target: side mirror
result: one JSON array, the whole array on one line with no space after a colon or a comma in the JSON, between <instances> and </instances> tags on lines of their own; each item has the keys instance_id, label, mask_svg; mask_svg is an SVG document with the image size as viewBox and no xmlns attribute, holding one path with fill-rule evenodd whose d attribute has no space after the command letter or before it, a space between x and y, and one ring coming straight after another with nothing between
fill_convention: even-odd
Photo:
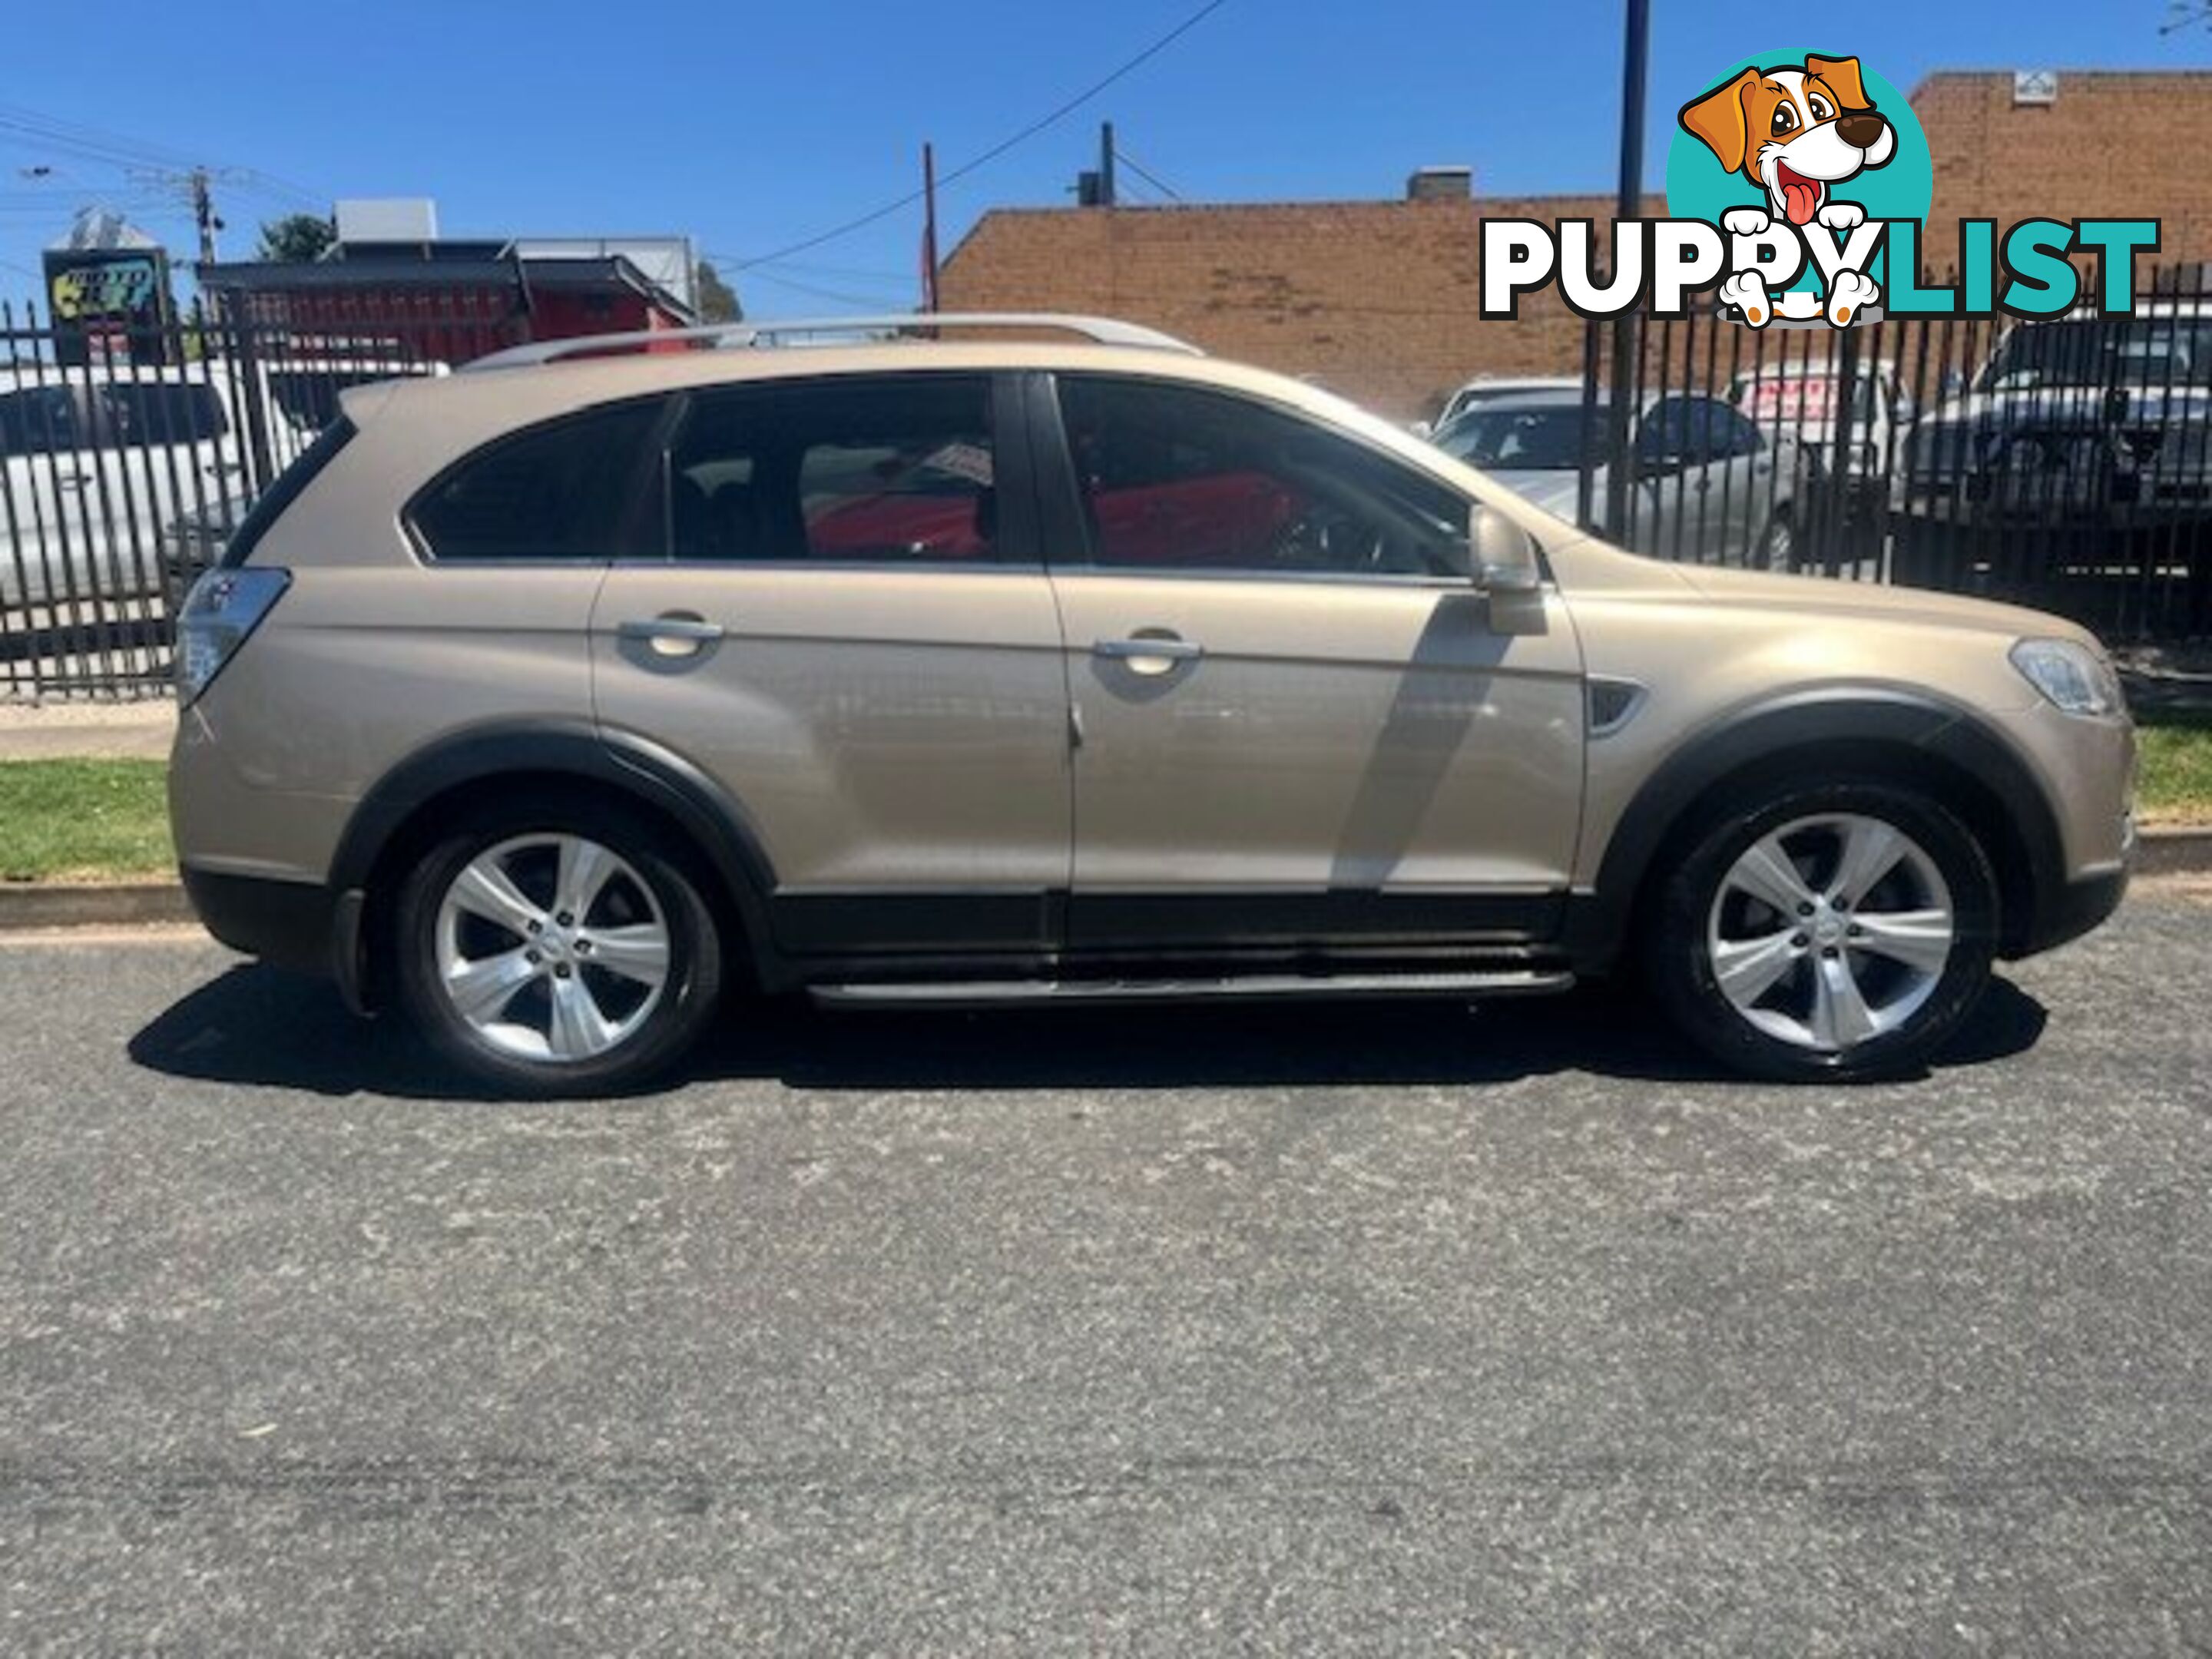
<instances>
[{"instance_id":1,"label":"side mirror","mask_svg":"<svg viewBox=\"0 0 2212 1659\"><path fill-rule=\"evenodd\" d=\"M1411 423L1408 429L1415 436L1425 440L1433 437L1434 428L1428 420L1416 420Z\"/></svg>"},{"instance_id":2,"label":"side mirror","mask_svg":"<svg viewBox=\"0 0 2212 1659\"><path fill-rule=\"evenodd\" d=\"M1469 538L1470 570L1475 586L1494 595L1530 594L1540 591L1543 579L1537 546L1533 538L1504 513L1480 502L1472 509Z\"/></svg>"}]
</instances>

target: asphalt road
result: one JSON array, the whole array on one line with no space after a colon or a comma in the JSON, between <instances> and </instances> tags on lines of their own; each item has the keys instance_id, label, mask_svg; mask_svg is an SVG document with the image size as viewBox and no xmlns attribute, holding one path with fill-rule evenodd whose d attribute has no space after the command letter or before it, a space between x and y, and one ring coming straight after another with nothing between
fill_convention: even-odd
<instances>
[{"instance_id":1,"label":"asphalt road","mask_svg":"<svg viewBox=\"0 0 2212 1659\"><path fill-rule=\"evenodd\" d=\"M2212 1650L2212 890L2161 886L2088 942L2012 971L1953 1063L1907 1086L1783 1091L1711 1075L1632 1004L1592 993L1540 1005L978 1016L777 1015L773 1029L721 1042L689 1085L634 1102L537 1108L464 1100L390 1030L352 1024L328 994L183 939L0 944L0 1648L9 1651L1127 1650L2160 1654Z\"/></svg>"}]
</instances>

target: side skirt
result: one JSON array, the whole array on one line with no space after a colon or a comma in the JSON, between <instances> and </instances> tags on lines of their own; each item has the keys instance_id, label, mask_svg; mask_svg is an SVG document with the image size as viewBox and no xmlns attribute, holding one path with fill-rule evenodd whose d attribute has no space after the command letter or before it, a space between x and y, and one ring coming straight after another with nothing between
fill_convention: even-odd
<instances>
[{"instance_id":1,"label":"side skirt","mask_svg":"<svg viewBox=\"0 0 2212 1659\"><path fill-rule=\"evenodd\" d=\"M1050 1004L1370 1000L1413 998L1477 999L1557 994L1572 988L1574 975L1559 970L1503 969L1486 971L1373 974L1246 974L1205 977L1039 979L831 983L814 986L810 994L817 1003L842 1006L978 1007Z\"/></svg>"}]
</instances>

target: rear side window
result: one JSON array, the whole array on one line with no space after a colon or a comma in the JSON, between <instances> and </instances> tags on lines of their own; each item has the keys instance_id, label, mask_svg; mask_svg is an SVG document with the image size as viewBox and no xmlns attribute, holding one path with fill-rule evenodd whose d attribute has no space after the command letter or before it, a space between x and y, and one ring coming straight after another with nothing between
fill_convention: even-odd
<instances>
[{"instance_id":1,"label":"rear side window","mask_svg":"<svg viewBox=\"0 0 2212 1659\"><path fill-rule=\"evenodd\" d=\"M642 526L659 547L651 514L636 512L647 470L647 442L663 407L656 398L596 410L521 431L475 453L447 471L416 499L408 517L425 551L438 561L545 560L606 561L639 550L630 544Z\"/></svg>"},{"instance_id":2,"label":"rear side window","mask_svg":"<svg viewBox=\"0 0 2212 1659\"><path fill-rule=\"evenodd\" d=\"M679 560L746 562L975 562L1000 557L990 385L984 376L908 374L811 385L767 385L699 394L668 459L668 517L673 555Z\"/></svg>"}]
</instances>

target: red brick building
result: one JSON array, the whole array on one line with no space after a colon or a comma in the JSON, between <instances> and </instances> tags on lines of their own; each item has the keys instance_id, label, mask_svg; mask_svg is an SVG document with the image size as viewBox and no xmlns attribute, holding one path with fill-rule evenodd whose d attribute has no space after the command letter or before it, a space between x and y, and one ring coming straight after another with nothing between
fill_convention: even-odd
<instances>
[{"instance_id":1,"label":"red brick building","mask_svg":"<svg viewBox=\"0 0 2212 1659\"><path fill-rule=\"evenodd\" d=\"M945 309L1048 309L1103 313L1161 327L1217 352L1318 379L1385 412L1407 417L1431 411L1449 389L1477 374L1577 372L1583 325L1549 292L1523 301L1519 323L1485 322L1478 315L1480 222L1485 216L1594 218L1599 246L1610 236L1610 194L1505 198L1461 196L1455 199L994 210L986 214L945 263L939 299ZM1939 272L1955 258L1960 217L2152 216L2166 223L2160 263L2212 256L2212 170L2189 159L2212 156L2212 73L2059 72L2051 102L2023 101L2012 72L1938 72L1910 94L1936 158L1936 188L1923 258ZM1663 214L1663 201L1649 198L1644 212Z\"/></svg>"},{"instance_id":2,"label":"red brick building","mask_svg":"<svg viewBox=\"0 0 2212 1659\"><path fill-rule=\"evenodd\" d=\"M308 262L246 262L198 266L197 282L234 317L314 336L358 339L384 335L405 354L457 363L504 346L540 340L684 327L697 321L688 299L654 281L620 252L534 257L527 242L442 240L417 244L342 245L332 256Z\"/></svg>"}]
</instances>

